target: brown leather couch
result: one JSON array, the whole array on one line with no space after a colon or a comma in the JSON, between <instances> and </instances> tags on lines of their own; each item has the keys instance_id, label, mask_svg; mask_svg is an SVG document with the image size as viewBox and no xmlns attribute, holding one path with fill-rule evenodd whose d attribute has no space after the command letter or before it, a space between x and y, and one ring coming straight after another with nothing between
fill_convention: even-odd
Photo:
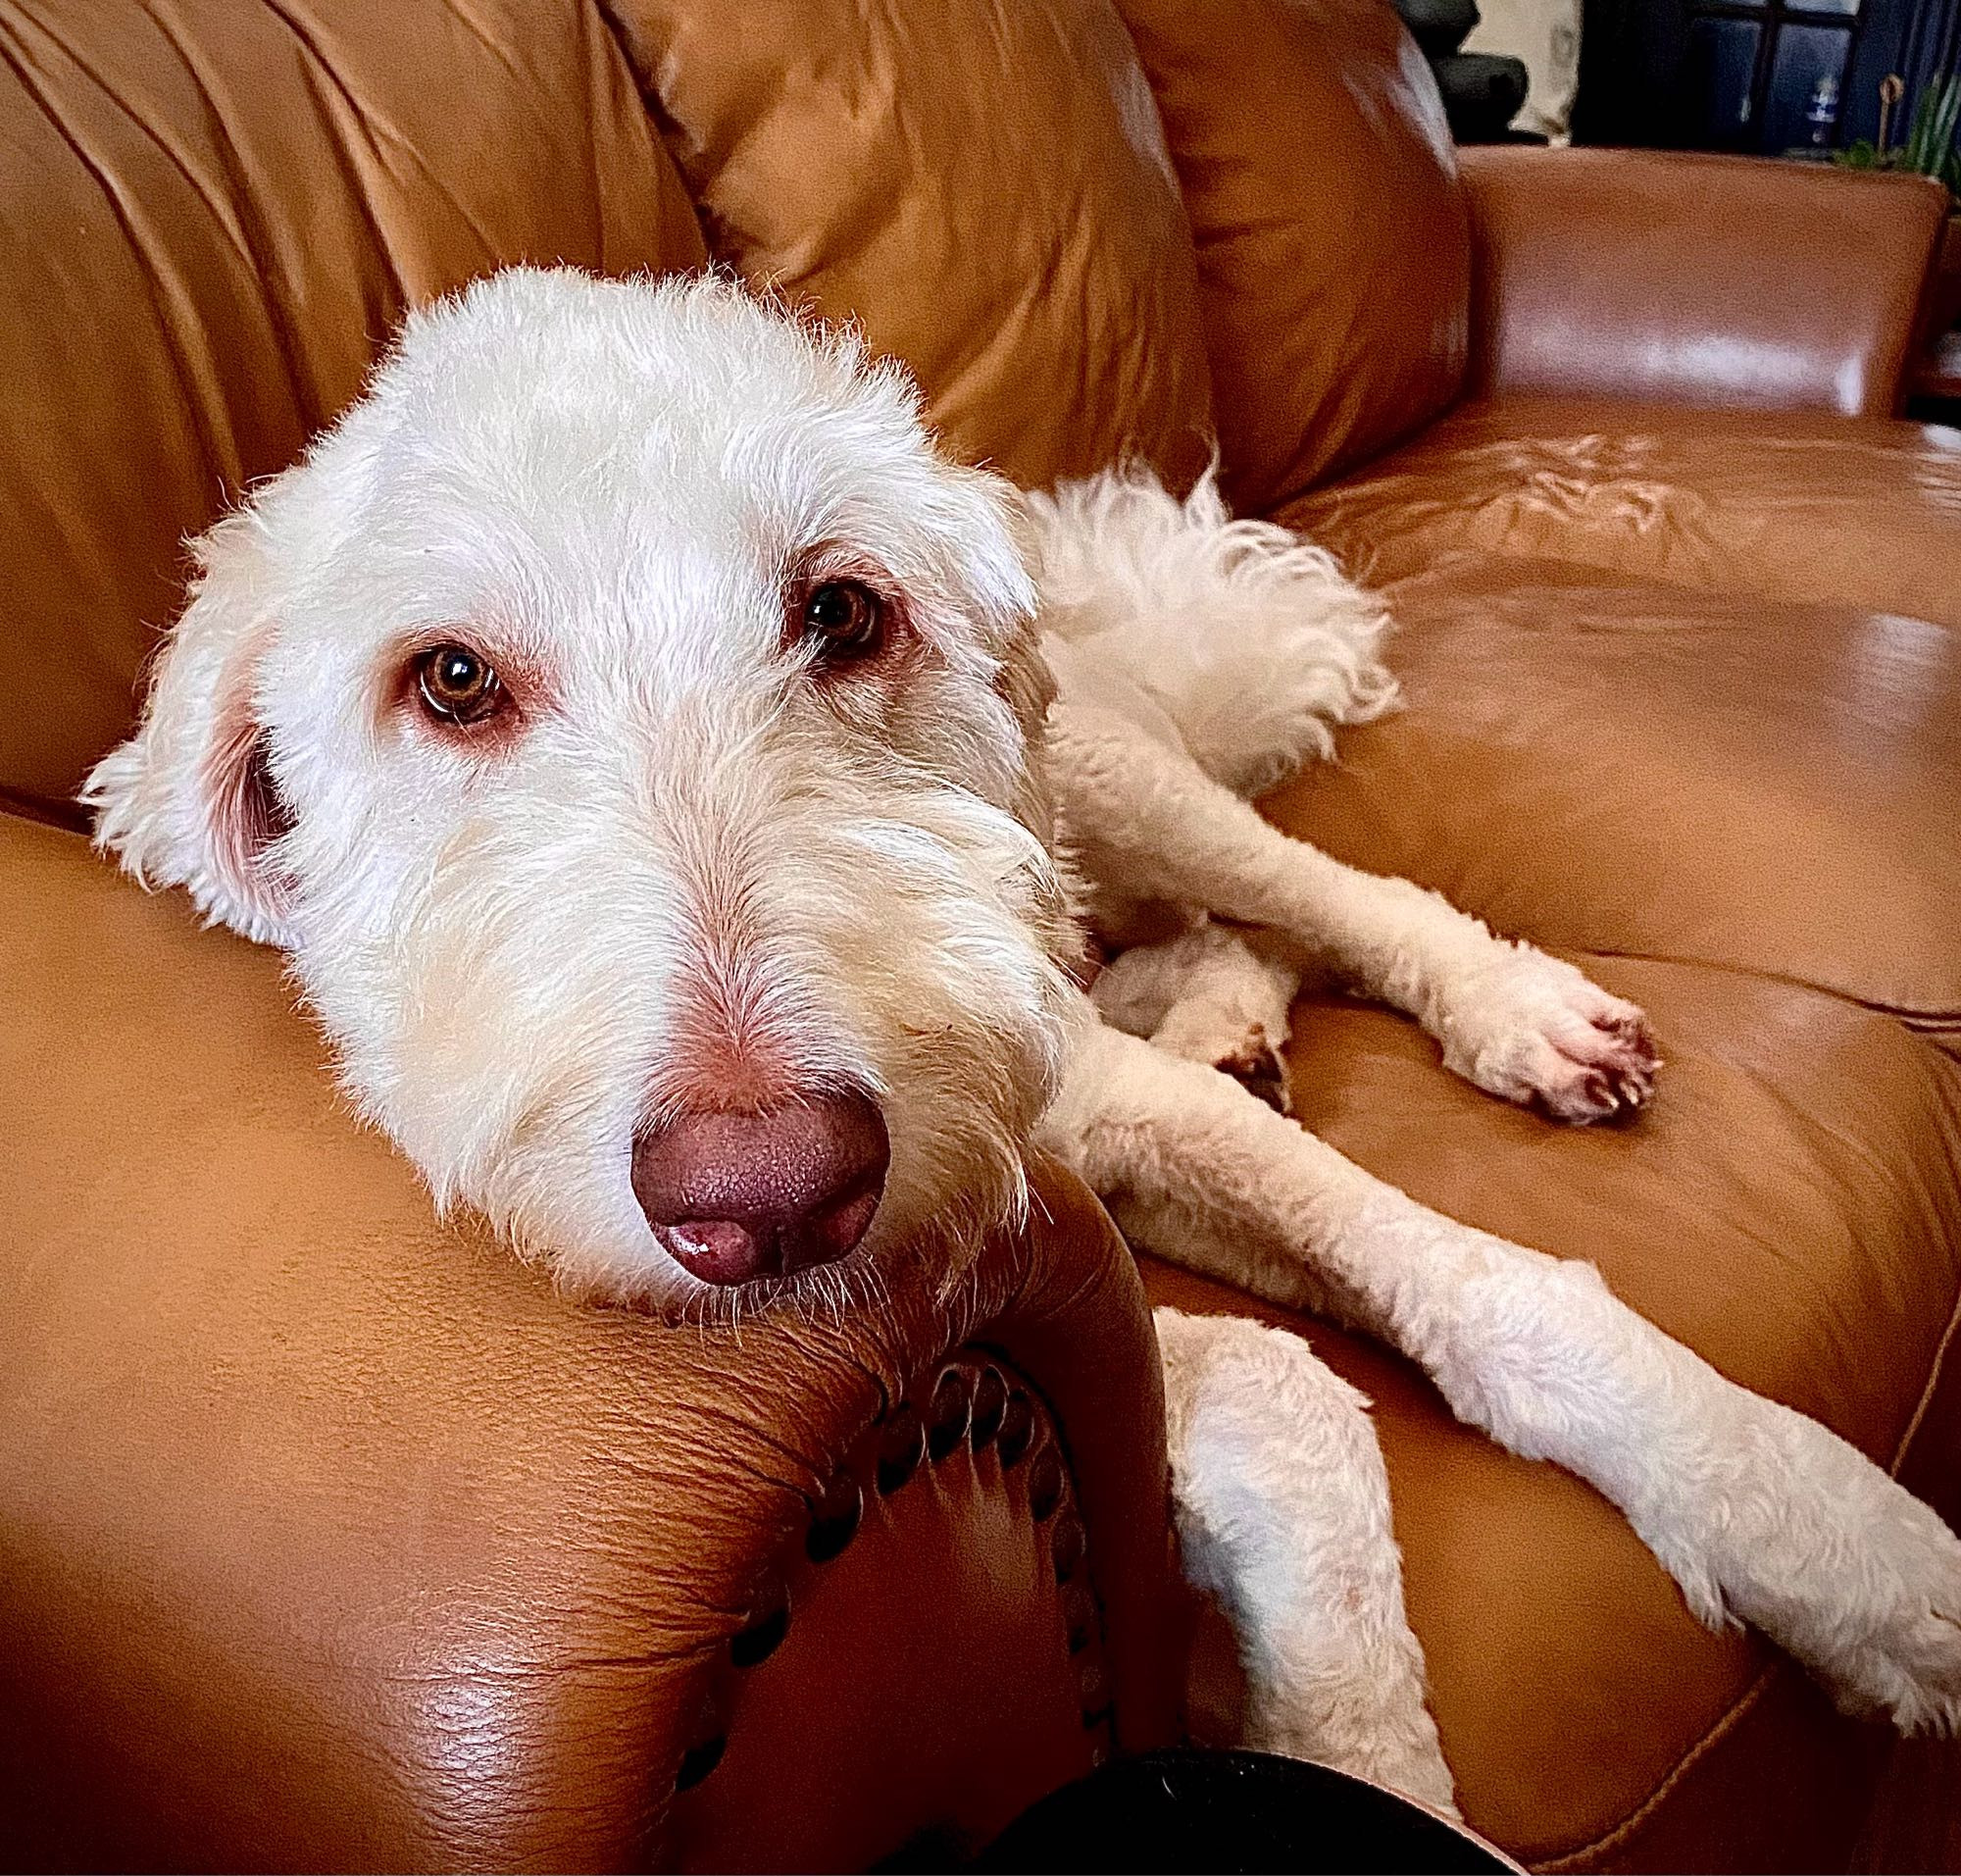
<instances>
[{"instance_id":1,"label":"brown leather couch","mask_svg":"<svg viewBox=\"0 0 1961 1876\"><path fill-rule=\"evenodd\" d=\"M880 1318L708 1334L568 1305L466 1225L438 1226L406 1168L338 1107L276 962L113 877L76 837L75 786L129 720L143 657L179 599L185 537L343 406L402 308L504 261L559 259L611 272L724 262L865 326L919 373L949 445L1036 484L1133 450L1188 477L1217 435L1234 500L1311 530L1391 594L1411 704L1268 804L1282 824L1573 956L1654 1014L1670 1063L1660 1104L1629 1132L1561 1132L1453 1082L1409 1024L1334 1001L1303 1005L1290 1064L1302 1118L1373 1169L1476 1224L1598 1263L1621 1293L1735 1377L1819 1416L1957 1516L1961 1384L1941 1363L1961 1297L1961 439L1889 421L1941 200L1909 180L1687 158L1493 151L1457 170L1426 70L1383 0L175 0L0 4L0 1859L71 1866L862 1866L898 1849L948 1855L1105 1751L1171 1738L1186 1660L1184 1608L1167 1572L1161 1402L1137 1275L1091 1200L1048 1174L1035 1230L995 1246L952 1304L903 1293ZM1849 1855L1885 1748L1748 1636L1706 1634L1619 1518L1576 1480L1455 1429L1422 1381L1388 1356L1312 1324L1314 1343L1376 1398L1438 1720L1470 1821L1540 1868L1829 1867ZM1215 1285L1150 1265L1145 1287L1190 1307L1250 1307Z\"/></svg>"}]
</instances>

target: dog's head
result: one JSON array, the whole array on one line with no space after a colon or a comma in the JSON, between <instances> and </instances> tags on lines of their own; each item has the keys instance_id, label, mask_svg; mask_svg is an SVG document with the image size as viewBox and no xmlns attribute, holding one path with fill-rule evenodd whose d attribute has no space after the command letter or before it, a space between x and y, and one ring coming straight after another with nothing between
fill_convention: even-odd
<instances>
[{"instance_id":1,"label":"dog's head","mask_svg":"<svg viewBox=\"0 0 1961 1876\"><path fill-rule=\"evenodd\" d=\"M211 917L288 951L357 1100L420 1167L439 1200L467 1199L578 1287L685 1305L933 1237L947 1257L1021 1202L1023 1148L1059 1067L1071 937L1031 755L1047 697L1007 488L936 456L902 374L869 363L856 339L786 319L726 282L609 283L569 272L514 271L414 318L363 399L310 453L201 542L201 582L158 663L142 728L90 778L100 840L149 883L185 885Z\"/></svg>"}]
</instances>

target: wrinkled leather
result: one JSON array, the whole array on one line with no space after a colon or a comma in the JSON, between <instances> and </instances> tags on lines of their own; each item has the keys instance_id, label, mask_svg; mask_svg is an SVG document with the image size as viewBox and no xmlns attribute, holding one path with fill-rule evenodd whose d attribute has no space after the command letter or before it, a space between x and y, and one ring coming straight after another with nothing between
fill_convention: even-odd
<instances>
[{"instance_id":1,"label":"wrinkled leather","mask_svg":"<svg viewBox=\"0 0 1961 1876\"><path fill-rule=\"evenodd\" d=\"M1383 584L1469 555L1566 563L1628 579L1748 600L1835 604L1961 627L1961 431L1895 422L1854 423L1827 416L1676 409L1608 398L1508 397L1463 404L1410 444L1285 512L1284 518L1334 550L1359 577Z\"/></svg>"},{"instance_id":2,"label":"wrinkled leather","mask_svg":"<svg viewBox=\"0 0 1961 1876\"><path fill-rule=\"evenodd\" d=\"M1475 234L1478 342L1472 368L1473 389L1599 394L1627 398L1885 417L1895 410L1924 279L1946 222L1946 190L1921 177L1715 156L1573 149L1552 154L1501 145L1467 151L1464 171Z\"/></svg>"},{"instance_id":3,"label":"wrinkled leather","mask_svg":"<svg viewBox=\"0 0 1961 1876\"><path fill-rule=\"evenodd\" d=\"M955 454L991 463L1027 487L1090 473L1129 452L1185 483L1204 466L1212 420L1190 241L1163 134L1135 53L1109 0L777 0L743 7L738 30L721 0L608 0L647 95L702 214L714 253L748 279L834 318L858 318L875 349L905 360L925 388L930 417Z\"/></svg>"},{"instance_id":4,"label":"wrinkled leather","mask_svg":"<svg viewBox=\"0 0 1961 1876\"><path fill-rule=\"evenodd\" d=\"M1034 1381L1063 1434L1105 1634L1101 1698L1126 1745L1171 1735L1180 1648L1167 1566L1161 1386L1133 1265L1094 1201L1066 1176L1039 1168L1031 1231L993 1246L954 1299L937 1302L931 1272L894 1283L889 1307L836 1323L765 1318L734 1336L570 1304L481 1234L438 1225L409 1168L342 1109L272 954L199 929L179 898L145 899L66 835L0 816L0 1085L10 1089L8 1153L1 1157L0 1574L0 1861L14 1867L634 1867L667 1859L668 1798L730 1638L779 1588L815 1501L881 1410L930 1389L944 1349L982 1340ZM1087 1764L1082 1694L1043 1536L1002 1496L998 1462L948 1462L872 1510L864 1535L791 1614L801 1673L744 1693L729 1717L739 1736L745 1699L801 1715L802 1760L783 1790L837 1791L839 1806L777 1805L767 1777L701 1786L693 1800L769 1816L746 1840L778 1867L856 1867L947 1821L994 1825ZM884 1725L824 1724L848 1699ZM842 1800L867 1788L888 1794L875 1811Z\"/></svg>"},{"instance_id":5,"label":"wrinkled leather","mask_svg":"<svg viewBox=\"0 0 1961 1876\"><path fill-rule=\"evenodd\" d=\"M1447 125L1431 70L1387 0L1120 0L1158 100L1195 242L1225 485L1237 506L1255 511L1291 496L1342 466L1367 459L1433 418L1456 397L1465 369L1470 269L1468 222Z\"/></svg>"},{"instance_id":6,"label":"wrinkled leather","mask_svg":"<svg viewBox=\"0 0 1961 1876\"><path fill-rule=\"evenodd\" d=\"M8 151L0 181L0 353L11 363L0 407L0 581L9 608L0 653L0 788L57 811L68 806L89 764L129 728L139 667L180 602L184 538L206 528L248 482L279 470L355 395L378 346L406 309L505 262L561 260L609 272L693 265L703 254L691 208L642 113L625 59L589 8L492 0L452 8L430 0L302 0L278 7L191 0L155 10L117 0L75 0L57 9L0 0L0 119Z\"/></svg>"}]
</instances>

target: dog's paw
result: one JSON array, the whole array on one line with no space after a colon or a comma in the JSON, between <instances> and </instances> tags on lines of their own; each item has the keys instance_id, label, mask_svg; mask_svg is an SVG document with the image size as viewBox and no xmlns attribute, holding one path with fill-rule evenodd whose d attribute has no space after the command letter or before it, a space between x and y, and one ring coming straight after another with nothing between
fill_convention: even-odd
<instances>
[{"instance_id":1,"label":"dog's paw","mask_svg":"<svg viewBox=\"0 0 1961 1876\"><path fill-rule=\"evenodd\" d=\"M1282 1116L1291 1116L1293 1111L1283 1062L1268 1040L1264 1027L1256 1023L1229 1051L1213 1060L1212 1065Z\"/></svg>"},{"instance_id":2,"label":"dog's paw","mask_svg":"<svg viewBox=\"0 0 1961 1876\"><path fill-rule=\"evenodd\" d=\"M1748 1425L1735 1429L1745 1458L1728 1504L1702 1508L1717 1513L1691 1550L1690 1572L1715 1586L1727 1610L1756 1626L1810 1670L1843 1710L1859 1717L1888 1717L1902 1731L1951 1735L1961 1728L1961 1542L1936 1513L1835 1434L1789 1409L1760 1399Z\"/></svg>"},{"instance_id":3,"label":"dog's paw","mask_svg":"<svg viewBox=\"0 0 1961 1876\"><path fill-rule=\"evenodd\" d=\"M1648 1101L1661 1061L1641 1010L1598 988L1574 966L1527 946L1503 944L1479 968L1447 987L1434 1029L1443 1045L1445 1065L1484 1090L1572 1124L1629 1119Z\"/></svg>"}]
</instances>

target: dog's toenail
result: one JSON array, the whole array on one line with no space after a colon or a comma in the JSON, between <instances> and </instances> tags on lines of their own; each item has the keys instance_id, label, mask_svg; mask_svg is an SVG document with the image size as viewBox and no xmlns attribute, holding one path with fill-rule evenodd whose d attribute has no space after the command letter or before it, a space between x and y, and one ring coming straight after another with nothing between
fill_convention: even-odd
<instances>
[{"instance_id":1,"label":"dog's toenail","mask_svg":"<svg viewBox=\"0 0 1961 1876\"><path fill-rule=\"evenodd\" d=\"M878 1489L881 1495L889 1495L899 1490L910 1480L920 1464L925 1445L925 1432L917 1412L908 1404L902 1404L881 1436L876 1473Z\"/></svg>"},{"instance_id":2,"label":"dog's toenail","mask_svg":"<svg viewBox=\"0 0 1961 1876\"><path fill-rule=\"evenodd\" d=\"M959 1369L947 1369L940 1378L932 1395L928 1443L930 1454L935 1463L945 1459L965 1437L968 1429L969 1394L966 1379Z\"/></svg>"},{"instance_id":3,"label":"dog's toenail","mask_svg":"<svg viewBox=\"0 0 1961 1876\"><path fill-rule=\"evenodd\" d=\"M1000 1431L1006 1407L1007 1394L1005 1384L999 1371L989 1366L982 1372L975 1392L970 1431L971 1443L977 1452L990 1445Z\"/></svg>"}]
</instances>

